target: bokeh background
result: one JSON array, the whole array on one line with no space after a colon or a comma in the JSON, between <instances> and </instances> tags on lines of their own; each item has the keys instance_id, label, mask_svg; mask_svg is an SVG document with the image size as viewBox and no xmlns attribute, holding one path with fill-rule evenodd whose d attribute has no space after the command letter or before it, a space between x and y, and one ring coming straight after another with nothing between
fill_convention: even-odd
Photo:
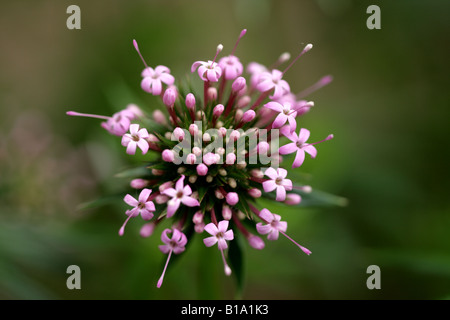
<instances>
[{"instance_id":1,"label":"bokeh background","mask_svg":"<svg viewBox=\"0 0 450 320\"><path fill-rule=\"evenodd\" d=\"M314 43L314 49L301 58L286 75L294 92L299 92L326 74L334 75L333 83L310 96L317 106L303 118L302 126L310 129L315 141L334 133L335 140L320 146L316 160L307 159L299 171L312 187L349 199L347 206L294 209L272 206L274 213L281 210L292 236L314 252L310 257L304 255L286 239L268 243L262 252L246 247L244 299L450 299L449 115L449 58L450 5L448 1L265 0L133 1L104 0L92 1L8 1L0 4L0 299L234 299L236 286L233 280L223 275L219 252L203 248L200 236L177 263L172 266L161 289L155 287L165 256L156 248L160 244L159 233L146 240L138 236L140 223L132 221L124 238L117 235L126 206L122 201L80 211L80 204L104 196L122 192L128 181L114 175L132 163L117 139L103 131L96 120L67 117L64 111L71 110L109 115L133 102L147 110L155 107L154 100L139 87L142 64L132 45L132 39L137 39L148 63L168 65L179 80L189 73L192 62L211 58L218 43L230 51L241 29L248 30L236 53L244 63L255 61L269 65L283 52L297 53L307 43ZM368 30L366 7L375 3L381 7L381 30ZM81 7L81 30L68 30L66 8L73 3ZM66 268L73 263L81 268L81 290L68 290ZM381 290L367 290L368 265L378 265L381 269Z\"/></svg>"}]
</instances>

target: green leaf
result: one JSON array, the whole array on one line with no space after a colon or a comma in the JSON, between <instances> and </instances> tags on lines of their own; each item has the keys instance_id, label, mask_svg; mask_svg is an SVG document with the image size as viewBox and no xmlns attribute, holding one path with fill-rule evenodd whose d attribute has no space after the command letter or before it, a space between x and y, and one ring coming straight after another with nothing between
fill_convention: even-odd
<instances>
[{"instance_id":1,"label":"green leaf","mask_svg":"<svg viewBox=\"0 0 450 320\"><path fill-rule=\"evenodd\" d=\"M111 204L118 202L121 202L123 195L122 194L118 194L116 195L112 195L103 197L90 201L82 203L81 204L77 206L77 210L84 210L102 207L103 206Z\"/></svg>"},{"instance_id":2,"label":"green leaf","mask_svg":"<svg viewBox=\"0 0 450 320\"><path fill-rule=\"evenodd\" d=\"M289 192L298 194L302 197L302 201L298 204L291 207L331 207L335 206L344 207L348 205L348 199L343 197L338 196L322 191L313 189L312 192L308 193L294 188ZM271 200L275 200L275 196L270 193L263 193L263 197Z\"/></svg>"},{"instance_id":3,"label":"green leaf","mask_svg":"<svg viewBox=\"0 0 450 320\"><path fill-rule=\"evenodd\" d=\"M233 274L236 281L237 286L236 297L238 298L242 297L244 286L244 257L242 247L242 243L238 232L234 232L235 236L233 240L229 242L228 256L231 269Z\"/></svg>"},{"instance_id":4,"label":"green leaf","mask_svg":"<svg viewBox=\"0 0 450 320\"><path fill-rule=\"evenodd\" d=\"M127 169L119 173L115 174L115 177L118 178L130 178L141 177L149 174L149 170L145 167L139 167L135 168Z\"/></svg>"}]
</instances>

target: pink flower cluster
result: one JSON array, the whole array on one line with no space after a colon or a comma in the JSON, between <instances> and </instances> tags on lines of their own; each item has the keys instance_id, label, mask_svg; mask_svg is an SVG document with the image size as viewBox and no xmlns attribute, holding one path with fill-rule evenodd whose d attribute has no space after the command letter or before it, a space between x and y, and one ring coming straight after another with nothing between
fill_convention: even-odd
<instances>
[{"instance_id":1,"label":"pink flower cluster","mask_svg":"<svg viewBox=\"0 0 450 320\"><path fill-rule=\"evenodd\" d=\"M138 148L144 156L151 151L156 152L160 160L147 163L145 176L137 177L130 182L132 189L141 190L137 198L127 193L123 201L130 207L125 213L127 217L119 232L122 237L126 225L130 219L140 216L146 222L139 233L144 237L150 236L160 222L169 219L173 221L171 229L165 229L161 235L161 252L168 255L166 265L156 286L161 287L171 255L183 253L193 233L207 233L203 241L208 248L217 245L223 261L225 274L229 275L232 271L227 262L228 242L233 240L237 235L245 237L252 248L259 249L265 248L264 240L258 235L266 235L268 240L278 240L280 233L309 255L311 251L301 246L286 234L287 222L281 220L281 216L266 209L258 210L258 198L264 197L289 205L298 205L302 199L300 193L312 190L309 186L296 186L288 177L288 171L276 165L283 162L283 156L295 153L292 168L300 167L304 161L306 152L314 159L317 154L316 144L331 139L333 134L318 142L308 143L310 131L304 128L297 130L299 117L309 111L315 104L302 98L329 83L332 77L326 76L309 88L296 95L291 92L291 86L283 77L297 59L311 49L312 45L308 44L283 72L277 67L291 58L289 54L283 54L270 69L254 61L245 68L235 53L237 45L246 32L244 28L230 54L219 59L223 46L219 44L212 60L194 62L191 67L191 73L197 72L198 79L203 82L203 92L198 94L175 84L175 79L166 66L149 67L143 58L135 39L133 43L146 68L142 71L141 89L161 99L162 110L155 110L149 119L139 107L132 105L110 117L86 114L70 111L66 113L75 116L85 116L103 119L102 127L112 134L121 137L121 143L128 155L136 155ZM274 150L273 145L277 146L275 131L280 133L286 144ZM269 166L260 159L268 154L278 162ZM264 129L270 131L266 139L262 140ZM244 68L248 74L250 82L243 76ZM253 155L257 161L248 161ZM249 228L248 223L253 223L254 228Z\"/></svg>"}]
</instances>

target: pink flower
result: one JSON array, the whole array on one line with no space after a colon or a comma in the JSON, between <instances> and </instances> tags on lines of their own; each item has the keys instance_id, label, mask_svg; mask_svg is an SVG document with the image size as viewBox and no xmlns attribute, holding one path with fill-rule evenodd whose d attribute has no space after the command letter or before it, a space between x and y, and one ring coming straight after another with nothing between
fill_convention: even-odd
<instances>
[{"instance_id":1,"label":"pink flower","mask_svg":"<svg viewBox=\"0 0 450 320\"><path fill-rule=\"evenodd\" d=\"M283 135L293 142L279 148L279 153L283 155L292 153L297 151L295 159L293 163L292 168L296 168L301 166L304 161L305 157L305 152L311 155L312 158L315 158L317 154L317 149L312 145L314 144L329 140L333 138L333 135L329 135L328 137L321 141L314 143L306 143L310 135L310 131L306 129L301 128L298 135L294 132L288 132L284 127L281 131Z\"/></svg>"},{"instance_id":2,"label":"pink flower","mask_svg":"<svg viewBox=\"0 0 450 320\"><path fill-rule=\"evenodd\" d=\"M268 240L277 240L279 236L279 231L286 232L287 228L287 222L281 220L281 215L271 213L268 209L261 209L259 217L264 220L266 224L261 223L261 222L256 225L256 228L259 234L268 235Z\"/></svg>"},{"instance_id":3,"label":"pink flower","mask_svg":"<svg viewBox=\"0 0 450 320\"><path fill-rule=\"evenodd\" d=\"M312 254L310 250L304 247L299 244L285 233L287 229L287 223L284 221L280 221L281 217L277 214L273 214L267 209L262 209L258 215L266 224L258 223L256 226L258 233L263 234L268 234L268 240L277 240L280 233L296 245L305 253L308 255Z\"/></svg>"},{"instance_id":4,"label":"pink flower","mask_svg":"<svg viewBox=\"0 0 450 320\"><path fill-rule=\"evenodd\" d=\"M149 137L148 131L144 128L139 131L139 124L131 124L129 129L130 133L123 134L122 141L122 145L127 147L126 152L130 155L134 155L136 152L137 145L141 150L142 154L146 154L149 148L148 142L145 139Z\"/></svg>"},{"instance_id":5,"label":"pink flower","mask_svg":"<svg viewBox=\"0 0 450 320\"><path fill-rule=\"evenodd\" d=\"M165 273L169 262L171 257L172 252L176 254L182 253L185 249L185 246L187 242L187 237L182 232L177 229L173 229L172 237L173 238L169 238L168 233L172 232L172 229L165 229L161 235L161 239L164 245L160 245L159 248L164 254L169 254L164 268L162 274L157 283L157 288L160 288L163 282Z\"/></svg>"},{"instance_id":6,"label":"pink flower","mask_svg":"<svg viewBox=\"0 0 450 320\"><path fill-rule=\"evenodd\" d=\"M141 82L141 87L143 90L156 96L161 94L162 90L162 83L165 83L167 85L173 85L175 78L170 74L170 70L167 66L158 65L155 69L148 67L143 70L141 74L143 78Z\"/></svg>"},{"instance_id":7,"label":"pink flower","mask_svg":"<svg viewBox=\"0 0 450 320\"><path fill-rule=\"evenodd\" d=\"M271 101L263 106L279 113L275 119L272 124L272 128L280 128L287 122L289 122L290 131L295 131L296 127L296 120L297 112L292 106L289 102L285 102L283 105L275 101Z\"/></svg>"},{"instance_id":8,"label":"pink flower","mask_svg":"<svg viewBox=\"0 0 450 320\"><path fill-rule=\"evenodd\" d=\"M284 201L286 198L286 190L288 191L292 190L292 181L289 179L285 179L287 175L287 170L280 168L276 169L270 167L270 168L266 169L265 173L271 180L264 181L262 184L265 192L270 192L276 189L276 201Z\"/></svg>"},{"instance_id":9,"label":"pink flower","mask_svg":"<svg viewBox=\"0 0 450 320\"><path fill-rule=\"evenodd\" d=\"M239 59L239 58L233 55L229 55L231 56L224 57L219 60L219 65L221 68L224 74L225 79L227 80L231 80L236 78L242 74L243 70L243 66Z\"/></svg>"},{"instance_id":10,"label":"pink flower","mask_svg":"<svg viewBox=\"0 0 450 320\"><path fill-rule=\"evenodd\" d=\"M146 188L141 191L137 201L135 198L128 194L124 197L124 201L129 205L133 207L132 209L126 211L127 218L122 226L119 231L119 235L123 235L125 227L131 217L136 217L140 214L143 220L148 220L152 219L153 215L153 211L155 211L155 207L153 202L148 199L152 191L152 190Z\"/></svg>"},{"instance_id":11,"label":"pink flower","mask_svg":"<svg viewBox=\"0 0 450 320\"><path fill-rule=\"evenodd\" d=\"M167 254L171 251L172 251L176 254L178 254L184 251L187 240L186 236L182 232L177 229L174 229L172 234L172 238L170 239L167 234L172 232L172 230L170 229L166 229L162 232L161 237L161 239L164 244L165 245L160 245L159 248L162 253Z\"/></svg>"},{"instance_id":12,"label":"pink flower","mask_svg":"<svg viewBox=\"0 0 450 320\"><path fill-rule=\"evenodd\" d=\"M263 65L256 62L252 62L247 65L247 69L246 70L251 76L250 82L252 87L255 89L258 83L259 76L263 73L268 71L266 67Z\"/></svg>"},{"instance_id":13,"label":"pink flower","mask_svg":"<svg viewBox=\"0 0 450 320\"><path fill-rule=\"evenodd\" d=\"M262 72L259 76L257 82L256 89L261 92L265 92L274 89L274 92L272 96L270 96L271 99L276 100L281 97L286 93L290 92L290 87L288 83L284 80L282 80L283 74L282 72L274 68L271 72Z\"/></svg>"},{"instance_id":14,"label":"pink flower","mask_svg":"<svg viewBox=\"0 0 450 320\"><path fill-rule=\"evenodd\" d=\"M179 207L181 203L189 207L200 206L199 201L189 196L193 193L189 185L184 186L184 180L185 176L183 174L180 179L176 183L175 188L171 188L165 189L162 193L172 198L168 201L167 214L167 218L171 218Z\"/></svg>"},{"instance_id":15,"label":"pink flower","mask_svg":"<svg viewBox=\"0 0 450 320\"><path fill-rule=\"evenodd\" d=\"M219 250L224 250L228 247L226 241L230 241L234 239L233 230L228 230L229 220L223 220L218 223L218 227L213 223L208 223L203 229L211 235L211 237L205 238L203 241L206 247L210 247L218 243Z\"/></svg>"},{"instance_id":16,"label":"pink flower","mask_svg":"<svg viewBox=\"0 0 450 320\"><path fill-rule=\"evenodd\" d=\"M217 82L221 76L222 74L222 70L219 65L219 64L210 60L206 61L208 62L202 61L198 61L194 62L191 68L191 72L194 72L198 67L198 74L201 79L201 80L206 81Z\"/></svg>"}]
</instances>

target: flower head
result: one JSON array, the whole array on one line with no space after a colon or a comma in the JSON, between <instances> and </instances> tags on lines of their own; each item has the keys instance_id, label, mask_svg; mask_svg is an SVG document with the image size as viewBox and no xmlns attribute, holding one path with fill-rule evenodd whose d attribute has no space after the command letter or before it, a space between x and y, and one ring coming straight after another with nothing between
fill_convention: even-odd
<instances>
[{"instance_id":1,"label":"flower head","mask_svg":"<svg viewBox=\"0 0 450 320\"><path fill-rule=\"evenodd\" d=\"M133 44L145 67L142 73L141 88L152 95L158 96L165 107L161 110L154 110L150 119L139 107L131 105L109 117L68 111L68 115L90 117L104 120L101 126L113 135L121 137L121 142L129 155L135 155L138 147L143 153L138 170L130 170L134 175L128 185L140 193L137 199L127 193L123 200L131 207L125 212L127 217L118 233L123 236L125 226L130 219L139 215L146 221L140 230L141 237L148 237L156 231L161 222L172 223L171 228L164 229L161 234L162 245L158 248L168 257L156 287L161 287L171 255L183 253L190 238L197 234L207 234L203 239L204 246L213 247L216 243L221 255L226 276L232 272L226 260L229 241L235 241L235 235L240 234L253 249L262 250L265 246L264 241L254 230L272 240L278 239L280 234L295 244L304 252L310 254L309 250L301 246L286 234L287 222L282 220L281 216L266 209L258 210L258 198L273 200L273 190L276 194L275 201L281 201L286 205L298 205L305 194L312 190L309 186L295 186L287 176L281 155L297 152L293 167L301 166L305 151L315 157L317 151L312 143L306 143L310 132L304 128L296 135L297 119L314 105L302 98L306 95L331 81L329 76L297 95L291 93L291 86L283 77L299 57L312 48L309 44L282 72L278 67L290 59L290 54L284 53L268 68L254 61L245 68L235 53L238 43L247 31L243 29L230 55L217 59L224 46L219 45L212 60L194 62L190 69L192 73L196 71L203 84L203 91L194 90L195 86L177 86L168 67L160 65L154 68L149 67L142 56L135 39ZM292 142L279 147L278 130ZM244 69L250 74L250 80L243 73Z\"/></svg>"}]
</instances>

